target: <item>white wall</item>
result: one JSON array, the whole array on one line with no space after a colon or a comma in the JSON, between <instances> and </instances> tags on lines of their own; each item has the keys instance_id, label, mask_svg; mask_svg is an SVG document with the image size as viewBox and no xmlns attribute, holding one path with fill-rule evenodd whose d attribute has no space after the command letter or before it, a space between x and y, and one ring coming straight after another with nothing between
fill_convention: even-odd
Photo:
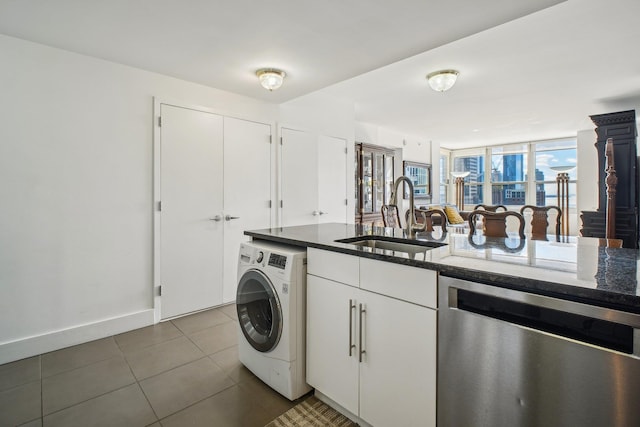
<instances>
[{"instance_id":1,"label":"white wall","mask_svg":"<svg viewBox=\"0 0 640 427\"><path fill-rule=\"evenodd\" d=\"M152 119L153 97L209 107L227 115L275 123L278 107L248 98L168 77L0 35L0 80L3 84L0 100L0 201L0 363L82 342L153 323L152 296Z\"/></svg>"}]
</instances>

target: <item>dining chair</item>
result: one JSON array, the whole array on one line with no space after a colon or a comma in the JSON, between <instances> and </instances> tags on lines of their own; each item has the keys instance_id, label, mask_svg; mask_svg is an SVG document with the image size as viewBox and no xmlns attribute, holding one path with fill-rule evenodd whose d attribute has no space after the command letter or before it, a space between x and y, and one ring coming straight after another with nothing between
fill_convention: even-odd
<instances>
[{"instance_id":1,"label":"dining chair","mask_svg":"<svg viewBox=\"0 0 640 427\"><path fill-rule=\"evenodd\" d=\"M476 222L479 216L483 218L484 227L483 234L487 237L509 237L507 233L507 219L510 217L515 217L519 223L518 228L518 234L521 239L525 239L524 229L525 225L524 217L520 213L513 211L497 212L493 212L482 209L478 209L471 212L468 219L470 230L469 235L471 236L475 234L476 228Z\"/></svg>"},{"instance_id":2,"label":"dining chair","mask_svg":"<svg viewBox=\"0 0 640 427\"><path fill-rule=\"evenodd\" d=\"M600 237L598 246L602 247L615 248L622 248L623 246L623 240L621 239L613 239L601 238Z\"/></svg>"},{"instance_id":3,"label":"dining chair","mask_svg":"<svg viewBox=\"0 0 640 427\"><path fill-rule=\"evenodd\" d=\"M443 234L447 232L447 217L444 211L440 209L433 208L427 209L415 208L416 223L425 223L425 231L430 232L434 231L433 227L433 223L432 216L434 215L439 216L439 223L441 226ZM405 214L405 222L408 218L408 216L410 213L409 209Z\"/></svg>"},{"instance_id":4,"label":"dining chair","mask_svg":"<svg viewBox=\"0 0 640 427\"><path fill-rule=\"evenodd\" d=\"M547 240L547 229L549 225L548 219L549 211L553 210L557 211L555 229L556 240L559 240L561 233L561 222L562 212L560 208L556 206L539 206L525 205L520 210L520 212L524 217L525 211L530 210L532 215L531 222L531 239L536 240Z\"/></svg>"},{"instance_id":5,"label":"dining chair","mask_svg":"<svg viewBox=\"0 0 640 427\"><path fill-rule=\"evenodd\" d=\"M487 211L496 212L500 209L502 209L502 211L506 211L508 210L506 206L502 205L491 205L479 204L475 206L473 210L483 209Z\"/></svg>"},{"instance_id":6,"label":"dining chair","mask_svg":"<svg viewBox=\"0 0 640 427\"><path fill-rule=\"evenodd\" d=\"M381 210L382 217L384 226L387 227L398 228L402 228L398 207L395 205L382 205Z\"/></svg>"}]
</instances>

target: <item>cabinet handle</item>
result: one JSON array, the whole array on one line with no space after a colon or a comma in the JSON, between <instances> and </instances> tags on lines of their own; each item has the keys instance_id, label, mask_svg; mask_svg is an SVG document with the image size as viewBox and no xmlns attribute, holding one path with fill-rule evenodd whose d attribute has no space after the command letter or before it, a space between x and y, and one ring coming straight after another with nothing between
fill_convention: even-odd
<instances>
[{"instance_id":1,"label":"cabinet handle","mask_svg":"<svg viewBox=\"0 0 640 427\"><path fill-rule=\"evenodd\" d=\"M363 330L362 332L363 324L363 314L366 313L366 309L363 308L363 304L359 304L359 350L360 348L359 355L359 362L361 363L363 360L363 356L366 352L363 347Z\"/></svg>"},{"instance_id":2,"label":"cabinet handle","mask_svg":"<svg viewBox=\"0 0 640 427\"><path fill-rule=\"evenodd\" d=\"M225 218L226 221L234 220L235 219L239 219L240 217L228 215L226 215Z\"/></svg>"},{"instance_id":3,"label":"cabinet handle","mask_svg":"<svg viewBox=\"0 0 640 427\"><path fill-rule=\"evenodd\" d=\"M219 215L217 215L211 218L209 218L209 220L214 221L216 221L217 222L222 220L222 217Z\"/></svg>"},{"instance_id":4,"label":"cabinet handle","mask_svg":"<svg viewBox=\"0 0 640 427\"><path fill-rule=\"evenodd\" d=\"M352 355L352 351L355 347L355 344L353 342L353 311L356 307L352 299L349 299L349 354L350 358Z\"/></svg>"}]
</instances>

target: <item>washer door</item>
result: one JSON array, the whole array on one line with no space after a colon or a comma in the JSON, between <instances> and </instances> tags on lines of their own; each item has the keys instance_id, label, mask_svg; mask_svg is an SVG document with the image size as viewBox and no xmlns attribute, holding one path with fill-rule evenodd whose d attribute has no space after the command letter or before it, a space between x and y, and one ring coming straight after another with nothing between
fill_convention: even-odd
<instances>
[{"instance_id":1,"label":"washer door","mask_svg":"<svg viewBox=\"0 0 640 427\"><path fill-rule=\"evenodd\" d=\"M275 348L280 339L282 331L282 316L281 307L275 289L269 279L259 270L251 269L244 273L238 283L236 303L239 323L244 336L252 347L261 352L268 352Z\"/></svg>"}]
</instances>

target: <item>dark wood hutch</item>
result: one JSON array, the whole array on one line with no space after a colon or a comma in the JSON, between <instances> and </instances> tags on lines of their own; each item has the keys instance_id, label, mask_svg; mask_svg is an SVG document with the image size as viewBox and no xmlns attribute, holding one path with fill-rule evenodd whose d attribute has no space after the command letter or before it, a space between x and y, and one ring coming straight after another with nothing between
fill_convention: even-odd
<instances>
[{"instance_id":1,"label":"dark wood hutch","mask_svg":"<svg viewBox=\"0 0 640 427\"><path fill-rule=\"evenodd\" d=\"M362 143L356 143L355 148L355 177L356 201L355 222L364 224L383 225L381 213L381 208L383 204L389 201L394 181L394 151L386 148Z\"/></svg>"},{"instance_id":2,"label":"dark wood hutch","mask_svg":"<svg viewBox=\"0 0 640 427\"><path fill-rule=\"evenodd\" d=\"M638 248L638 163L636 143L637 134L635 110L589 116L596 126L597 141L595 145L598 155L598 209L594 211L582 211L580 216L582 220L581 235L587 237L605 238L607 197L605 184L606 174L605 146L607 138L612 138L614 146L614 160L617 176L615 228L615 237L623 240L623 247L630 248Z\"/></svg>"}]
</instances>

